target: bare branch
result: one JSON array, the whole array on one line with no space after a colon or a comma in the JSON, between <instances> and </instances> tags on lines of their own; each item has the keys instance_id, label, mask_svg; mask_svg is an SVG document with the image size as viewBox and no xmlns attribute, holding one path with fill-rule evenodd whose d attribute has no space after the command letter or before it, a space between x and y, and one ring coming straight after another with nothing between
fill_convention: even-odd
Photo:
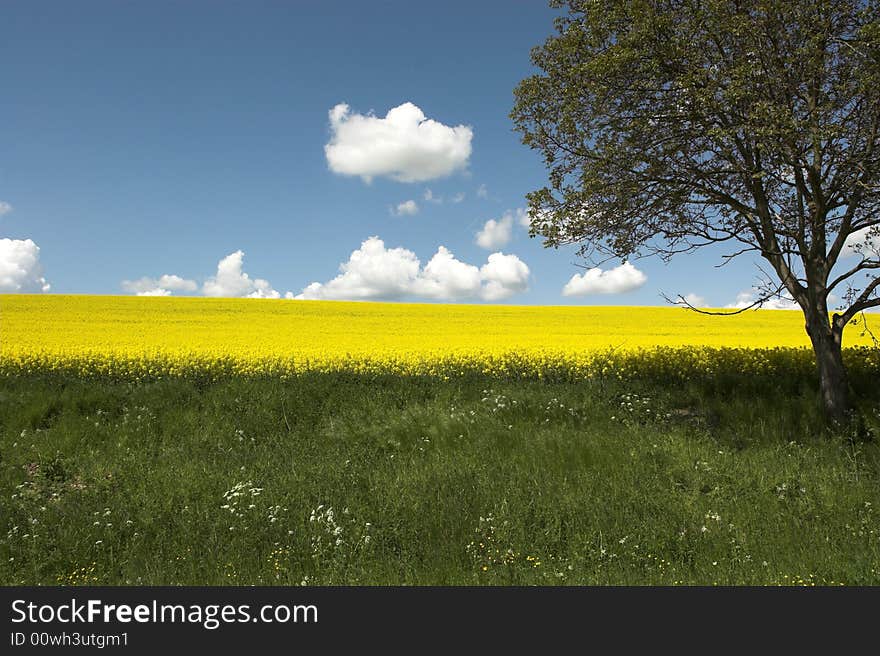
<instances>
[{"instance_id":1,"label":"bare branch","mask_svg":"<svg viewBox=\"0 0 880 656\"><path fill-rule=\"evenodd\" d=\"M846 324L858 313L873 307L880 307L880 297L871 299L871 296L880 285L880 276L870 282L862 291L849 308L841 316L841 321Z\"/></svg>"},{"instance_id":2,"label":"bare branch","mask_svg":"<svg viewBox=\"0 0 880 656\"><path fill-rule=\"evenodd\" d=\"M677 300L672 300L665 294L661 292L660 294L668 303L680 306L700 314L715 316L732 316L740 314L750 310L756 310L772 298L776 297L780 297L784 286L780 285L775 292L771 292L763 295L753 303L743 308L732 309L726 312L711 311L698 308L693 305L683 295L677 295Z\"/></svg>"},{"instance_id":3,"label":"bare branch","mask_svg":"<svg viewBox=\"0 0 880 656\"><path fill-rule=\"evenodd\" d=\"M871 340L876 348L880 348L880 340L874 333L868 325L866 316L863 310L862 312L858 313L862 323L860 336L869 336ZM856 323L858 319L853 319L852 322Z\"/></svg>"},{"instance_id":4,"label":"bare branch","mask_svg":"<svg viewBox=\"0 0 880 656\"><path fill-rule=\"evenodd\" d=\"M827 286L827 291L831 291L838 285L845 281L860 271L874 269L880 269L880 261L876 260L861 260L858 264L836 278Z\"/></svg>"}]
</instances>

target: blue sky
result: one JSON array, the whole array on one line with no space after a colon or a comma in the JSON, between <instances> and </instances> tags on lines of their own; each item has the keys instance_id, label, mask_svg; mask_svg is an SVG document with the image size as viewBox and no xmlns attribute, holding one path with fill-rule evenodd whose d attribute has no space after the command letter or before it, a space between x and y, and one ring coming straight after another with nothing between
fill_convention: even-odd
<instances>
[{"instance_id":1,"label":"blue sky","mask_svg":"<svg viewBox=\"0 0 880 656\"><path fill-rule=\"evenodd\" d=\"M306 297L546 304L663 305L659 292L696 294L709 305L727 305L755 282L755 269L746 261L718 270L718 251L677 258L669 266L650 258L607 276L615 261L569 288L580 295L562 295L572 275L584 273L572 249L547 250L520 225L514 210L525 207L524 194L545 184L546 172L538 154L522 145L508 118L517 82L533 72L528 51L550 35L555 12L540 2L163 2L50 2L23 0L0 5L4 35L0 43L0 239L0 286L2 290L108 294L151 293L297 296L310 289ZM410 109L406 125L390 125L386 113L402 106ZM487 231L481 247L476 237L490 219L501 223L501 230ZM334 127L329 112L343 103L349 107ZM413 200L416 214L399 214L396 207ZM339 270L356 253L345 276Z\"/></svg>"}]
</instances>

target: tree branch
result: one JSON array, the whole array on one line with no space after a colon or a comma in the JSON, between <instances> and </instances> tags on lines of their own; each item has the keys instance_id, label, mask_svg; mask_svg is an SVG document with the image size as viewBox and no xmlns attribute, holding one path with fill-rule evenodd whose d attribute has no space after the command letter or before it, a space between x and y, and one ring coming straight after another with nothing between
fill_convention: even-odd
<instances>
[{"instance_id":1,"label":"tree branch","mask_svg":"<svg viewBox=\"0 0 880 656\"><path fill-rule=\"evenodd\" d=\"M702 314L712 316L732 316L740 314L753 309L758 309L766 302L772 298L780 296L784 286L780 285L775 292L768 293L749 305L743 308L739 308L726 312L721 312L705 310L695 307L681 295L677 295L678 300L674 301L661 291L660 295L670 304L682 306L686 309Z\"/></svg>"},{"instance_id":2,"label":"tree branch","mask_svg":"<svg viewBox=\"0 0 880 656\"><path fill-rule=\"evenodd\" d=\"M880 307L880 297L874 299L870 299L871 294L880 286L880 277L877 277L869 283L849 308L841 315L841 321L845 326L857 313L873 307Z\"/></svg>"},{"instance_id":3,"label":"tree branch","mask_svg":"<svg viewBox=\"0 0 880 656\"><path fill-rule=\"evenodd\" d=\"M880 261L870 260L862 260L859 264L834 279L834 281L827 286L827 291L831 291L838 285L860 271L874 269L880 269Z\"/></svg>"}]
</instances>

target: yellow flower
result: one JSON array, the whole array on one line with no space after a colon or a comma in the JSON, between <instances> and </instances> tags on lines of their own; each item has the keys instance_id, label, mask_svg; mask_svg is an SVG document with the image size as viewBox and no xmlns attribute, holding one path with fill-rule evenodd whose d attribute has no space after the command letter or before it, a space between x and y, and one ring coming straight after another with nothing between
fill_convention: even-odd
<instances>
[{"instance_id":1,"label":"yellow flower","mask_svg":"<svg viewBox=\"0 0 880 656\"><path fill-rule=\"evenodd\" d=\"M766 310L722 318L704 316L678 308L489 306L234 299L35 295L0 295L2 334L0 341L0 375L51 371L142 380L169 377L277 376L288 379L306 372L352 372L364 375L429 375L447 379L472 373L514 378L580 380L603 374L622 379L647 374L688 379L730 371L759 375L793 368L812 372L812 355L799 312ZM849 365L873 372L880 371L880 355L857 330L845 334Z\"/></svg>"}]
</instances>

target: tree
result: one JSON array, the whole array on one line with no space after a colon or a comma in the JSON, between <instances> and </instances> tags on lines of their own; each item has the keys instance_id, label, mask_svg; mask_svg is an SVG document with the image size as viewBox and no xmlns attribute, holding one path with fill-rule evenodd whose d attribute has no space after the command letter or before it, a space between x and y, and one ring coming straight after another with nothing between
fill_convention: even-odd
<instances>
[{"instance_id":1,"label":"tree","mask_svg":"<svg viewBox=\"0 0 880 656\"><path fill-rule=\"evenodd\" d=\"M841 345L844 328L866 309L880 306L880 71L880 4L873 0L554 0L550 4L568 11L555 21L556 34L532 51L532 62L542 71L517 85L511 117L525 144L541 152L549 172L549 186L528 194L532 236L543 236L546 246L580 244L580 256L634 257L656 254L664 258L714 244L727 244L726 259L752 253L769 262L775 284L764 290L758 304L777 294L792 298L801 309L816 357L822 401L828 418L841 420L851 407ZM828 313L832 294L846 303L832 316Z\"/></svg>"}]
</instances>

